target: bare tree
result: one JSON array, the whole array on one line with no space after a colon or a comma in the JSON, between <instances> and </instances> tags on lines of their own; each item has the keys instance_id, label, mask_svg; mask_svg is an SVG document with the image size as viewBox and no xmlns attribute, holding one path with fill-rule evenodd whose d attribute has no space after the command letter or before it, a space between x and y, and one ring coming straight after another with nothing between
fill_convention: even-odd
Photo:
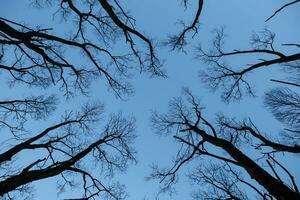
<instances>
[{"instance_id":1,"label":"bare tree","mask_svg":"<svg viewBox=\"0 0 300 200\"><path fill-rule=\"evenodd\" d=\"M24 23L0 17L0 69L3 76L9 79L9 87L19 83L28 87L48 88L57 85L66 98L79 94L87 95L92 79L103 78L111 90L119 97L133 93L133 89L129 80L135 72L145 72L152 76L165 76L156 52L154 41L136 28L135 20L118 0L88 0L84 1L66 0L31 0L31 4L39 9L46 6L57 9L53 16L60 17L64 24L71 19L74 23L71 30L63 30ZM131 146L134 136L134 119L124 117L120 114L113 114L106 119L102 117L103 105L88 104L79 111L67 111L55 124L49 124L42 130L36 130L31 125L45 119L54 112L58 103L57 95L48 95L36 94L36 96L0 100L0 126L3 136L0 153L0 198L7 199L31 198L31 182L56 176L59 180L58 188L60 192L80 186L82 194L69 199L124 199L126 195L122 185L105 179L114 175L114 171L124 171L130 162L135 162L134 151ZM177 181L178 173L186 164L209 157L211 164L201 165L188 175L195 184L203 184L207 185L194 194L195 199L251 199L251 195L244 191L245 188L252 190L258 199L300 199L299 190L293 174L280 161L280 153L298 155L300 151L299 122L299 96L296 92L286 88L276 88L266 93L265 103L276 117L288 127L282 132L284 143L259 130L250 119L240 121L219 115L215 125L202 116L203 109L195 96L185 89L186 102L183 98L175 98L170 104L170 111L167 115L153 114L153 125L159 133L172 134L174 138L181 146L170 169L155 168L152 177L160 179L163 184L163 189L169 189ZM299 69L300 52L290 53L281 52L275 44L275 34L267 29L251 37L252 48L242 50L236 49L229 51L225 50L224 29L214 31L216 35L210 50L206 51L199 44L197 57L209 65L209 69L199 74L211 89L223 88L222 98L227 102L241 99L244 94L255 95L246 77L250 72L267 67L282 65L283 70L293 75L286 80L270 79L275 83L283 84L287 87L299 87ZM204 1L198 0L195 16L189 25L181 21L183 28L179 33L170 35L166 43L174 50L183 50L188 43L189 34L193 38L198 32ZM253 64L236 68L226 63L226 58L258 54L259 59ZM296 0L284 5L274 12L266 21L273 19L280 12L300 1ZM299 49L299 43L287 43L283 46ZM183 7L187 8L190 0L182 0ZM74 54L83 58L81 62L73 58ZM120 44L125 48L125 52L116 48ZM34 156L24 158L23 154ZM95 167L99 173L95 174Z\"/></svg>"},{"instance_id":2,"label":"bare tree","mask_svg":"<svg viewBox=\"0 0 300 200\"><path fill-rule=\"evenodd\" d=\"M64 0L32 0L30 4L39 9L46 7L55 8L54 16L61 18L61 22L66 25L64 30L17 22L0 16L0 66L1 76L6 78L11 89L17 84L30 88L34 87L46 89L53 86L57 86L66 98L81 94L86 96L89 92L89 87L92 80L98 78L106 80L109 89L121 98L133 92L133 88L130 84L130 79L135 72L146 72L151 76L164 76L160 62L155 51L155 45L152 40L135 28L135 21L125 9L119 1L95 0L82 1ZM42 130L36 130L35 124L49 118L54 112L58 104L59 90L53 95L41 95L35 89L35 96L1 99L0 105L1 150L0 155L0 197L4 199L20 199L30 198L33 193L31 189L32 182L56 176L59 180L58 191L62 192L78 187L82 194L72 199L124 199L126 195L123 185L106 178L113 176L116 171L124 171L130 162L135 162L135 152L132 147L135 126L133 118L123 117L121 113L112 115L107 118L103 116L103 104L88 104L79 111L65 111L64 115L53 124L49 124ZM125 53L116 49L119 44L126 48ZM71 30L67 30L69 20L73 22ZM74 56L81 56L82 60L74 59Z\"/></svg>"},{"instance_id":3,"label":"bare tree","mask_svg":"<svg viewBox=\"0 0 300 200\"><path fill-rule=\"evenodd\" d=\"M47 87L52 84L59 84L62 90L68 95L72 94L76 89L85 94L91 79L98 77L105 78L110 88L115 91L117 95L132 93L132 88L128 82L128 79L132 73L133 65L139 66L139 71L148 71L151 76L162 76L164 75L160 68L160 63L155 53L154 45L148 38L135 29L134 20L123 8L118 1L109 2L105 0L80 2L62 0L62 1L37 0L32 2L35 6L41 7L41 5L56 6L58 9L56 14L60 14L63 20L70 18L76 20L75 27L69 36L63 37L56 33L50 28L35 28L9 20L10 19L0 18L0 45L1 43L0 69L8 74L12 78L10 83L21 82L32 86ZM128 52L122 54L119 52L114 53L111 49L118 37L128 44ZM74 62L72 58L67 54L71 51L79 53L89 61L82 64ZM146 46L146 50L143 51L136 48L141 45Z\"/></svg>"},{"instance_id":4,"label":"bare tree","mask_svg":"<svg viewBox=\"0 0 300 200\"><path fill-rule=\"evenodd\" d=\"M299 62L300 58L299 47L298 43L287 43L282 45L287 48L293 48L293 53L287 53L283 51L275 44L276 34L267 29L252 35L251 42L252 47L244 50L236 49L229 51L225 49L225 36L224 28L214 30L215 37L212 41L211 48L207 51L200 45L196 46L197 57L209 66L198 73L203 83L213 90L221 89L223 100L228 103L235 100L241 100L245 94L255 96L253 89L254 85L250 83L250 72L269 67L278 68L288 75L285 80L269 78L271 82L283 86L274 88L265 93L265 105L272 113L286 128L280 133L265 133L256 126L250 118L239 120L219 114L213 123L205 117L200 101L188 89L184 89L183 97L174 98L169 104L169 111L165 114L153 113L152 124L158 134L171 135L179 143L179 148L174 159L173 165L168 168L154 167L150 178L160 179L162 191L169 191L178 180L181 171L188 167L188 176L193 183L198 186L199 190L193 193L194 199L262 199L266 200L277 199L300 199L299 184L293 174L281 160L287 155L299 156L300 151L299 134L299 106L300 100L298 92L299 86ZM293 1L284 5L273 13L267 20L274 18L279 12L300 1ZM230 59L236 57L244 59L246 63L242 63L242 59L238 59L240 64L231 64ZM247 64L253 57L258 59L251 64ZM190 167L195 167L194 171L190 171Z\"/></svg>"},{"instance_id":5,"label":"bare tree","mask_svg":"<svg viewBox=\"0 0 300 200\"><path fill-rule=\"evenodd\" d=\"M170 102L169 108L169 113L163 115L159 114L154 114L152 122L158 133L163 134L173 134L173 136L181 145L180 151L178 152L173 166L169 169L162 169L156 168L152 174L152 178L158 178L162 181L164 190L170 188L176 181L177 174L182 167L200 157L207 157L211 160L205 159L200 163L211 162L215 163L209 167L199 168L197 172L190 175L192 179L200 182L204 181L213 187L213 191L202 188L206 192L197 194L200 199L206 199L208 195L211 197L207 199L247 199L239 185L243 183L245 187L249 187L256 192L260 199L300 199L300 194L293 175L277 160L278 156L277 152L288 152L296 155L300 153L299 143L291 145L278 142L263 133L253 124L251 120L237 121L223 116L219 116L215 126L204 117L202 109L198 99L191 94L188 90L185 90L186 99L177 98ZM231 173L223 172L224 167L215 167L215 165L225 165L230 167ZM248 180L243 178L239 175L239 171L248 174ZM256 181L255 186L250 180L252 179ZM283 170L285 174L279 173L278 170ZM285 178L280 177L285 175Z\"/></svg>"},{"instance_id":6,"label":"bare tree","mask_svg":"<svg viewBox=\"0 0 300 200\"><path fill-rule=\"evenodd\" d=\"M92 199L97 196L105 196L110 198L119 199L124 198L124 193L118 185L106 183L97 178L96 174L89 171L91 166L85 165L84 162L93 159L101 174L106 175L112 174L115 169L124 170L129 161L134 161L134 151L130 146L134 137L134 121L131 119L126 119L120 115L112 115L99 131L94 124L101 123L99 116L103 111L102 105L87 105L83 107L81 112L68 112L64 115L59 123L54 124L35 134L28 134L19 138L15 137L12 146L8 147L0 155L1 172L0 183L0 195L5 198L10 199L19 192L25 193L29 192L28 187L31 182L55 176L60 176L62 180L60 186L60 190L76 185L72 179L75 174L82 176L82 184L83 195L79 198L88 199ZM37 155L37 159L34 155L30 161L22 161L22 155L33 151ZM22 165L14 165L20 161ZM19 111L12 110L11 113Z\"/></svg>"},{"instance_id":7,"label":"bare tree","mask_svg":"<svg viewBox=\"0 0 300 200\"><path fill-rule=\"evenodd\" d=\"M223 28L219 30L215 30L216 35L212 43L212 48L208 51L204 51L200 44L197 49L198 53L197 57L199 58L211 67L207 70L200 72L200 76L204 83L214 90L219 88L223 88L222 99L227 102L234 100L240 100L244 94L248 94L254 97L254 93L251 85L246 78L249 73L258 69L274 66L274 67L278 64L282 64L284 69L287 70L293 68L297 68L296 64L300 58L300 53L296 53L288 55L275 49L274 45L275 33L274 33L267 29L264 30L258 34L253 34L251 42L253 49L241 50L225 51L224 48L225 41L224 40L225 34ZM255 63L248 66L242 63L240 68L238 65L235 69L224 59L228 57L243 56L250 56L257 55L258 61ZM271 59L270 60L270 56L275 58Z\"/></svg>"}]
</instances>

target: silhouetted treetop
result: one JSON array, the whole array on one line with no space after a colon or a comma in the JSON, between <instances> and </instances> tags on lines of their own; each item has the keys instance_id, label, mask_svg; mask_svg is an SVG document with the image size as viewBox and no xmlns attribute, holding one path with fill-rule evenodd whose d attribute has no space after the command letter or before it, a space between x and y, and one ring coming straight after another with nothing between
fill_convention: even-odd
<instances>
[{"instance_id":1,"label":"silhouetted treetop","mask_svg":"<svg viewBox=\"0 0 300 200\"><path fill-rule=\"evenodd\" d=\"M84 94L86 93L91 80L97 77L105 78L109 86L117 95L128 94L132 92L132 88L128 81L134 71L133 70L137 65L140 72L146 71L152 76L165 76L162 71L160 62L156 54L154 45L150 39L136 29L134 20L123 8L118 1L109 2L105 0L80 2L76 2L71 0L64 0L62 1L33 1L32 3L39 7L43 5L49 5L57 8L57 14L63 18L65 23L70 19L75 20L75 24L69 36L61 36L55 33L56 31L51 28L32 28L31 25L26 25L15 22L8 19L0 18L1 63L0 67L10 75L12 83L21 82L30 85L45 87L54 84L59 84L66 95L74 93L74 90L78 90ZM115 44L120 44L117 40L121 40L127 43L125 52L112 50ZM75 53L82 56L86 62L80 62L71 55ZM10 58L11 53L15 56Z\"/></svg>"}]
</instances>

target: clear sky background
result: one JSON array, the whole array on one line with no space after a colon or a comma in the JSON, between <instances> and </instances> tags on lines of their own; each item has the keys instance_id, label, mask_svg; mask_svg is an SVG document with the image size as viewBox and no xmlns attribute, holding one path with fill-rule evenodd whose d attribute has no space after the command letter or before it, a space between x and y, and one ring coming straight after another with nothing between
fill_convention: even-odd
<instances>
[{"instance_id":1,"label":"clear sky background","mask_svg":"<svg viewBox=\"0 0 300 200\"><path fill-rule=\"evenodd\" d=\"M150 175L150 164L158 164L162 167L170 166L172 159L176 152L177 147L172 138L155 135L150 126L149 119L151 114L150 110L166 111L169 100L173 97L180 95L182 86L189 87L193 93L199 97L206 108L204 113L209 119L213 120L216 113L223 113L241 118L251 117L258 127L265 131L277 133L281 127L264 107L261 98L266 90L271 87L268 79L282 75L271 69L252 73L248 78L255 87L257 98L246 98L240 102L226 104L221 101L218 92L212 94L200 81L197 75L200 69L204 69L206 65L195 59L195 51L190 47L201 42L205 47L212 38L211 30L224 26L227 35L226 46L228 50L248 47L251 34L260 31L266 27L275 32L277 37L278 45L284 42L299 42L300 28L299 24L300 14L300 6L289 7L288 12L283 12L268 23L264 22L274 11L287 1L277 0L206 0L204 4L203 11L200 18L200 26L199 33L193 40L189 40L192 44L186 48L186 53L170 51L165 47L158 47L158 54L165 62L163 68L167 71L168 79L159 78L149 79L147 75L137 73L132 82L135 88L135 94L125 101L116 98L111 92L107 92L103 82L97 81L92 85L90 100L97 99L104 103L107 112L116 112L120 110L129 115L135 116L137 120L137 132L138 137L135 143L135 148L137 152L138 164L130 166L126 174L116 174L116 178L126 185L130 200L141 200L145 197L152 199L158 191L158 181L145 181L145 177ZM129 0L121 2L125 9L129 11L136 20L137 28L157 42L163 42L169 33L176 33L182 28L174 23L179 20L189 22L193 19L196 9L195 5L191 2L187 10L180 6L180 0ZM64 25L59 24L58 20L52 18L53 9L44 9L38 10L30 7L28 0L0 0L0 16L18 22L24 22L32 26L41 25L54 28L62 32ZM36 199L47 200L61 198L61 196L57 197L56 191L55 178L37 182L35 189ZM0 91L1 99L11 97L24 95L30 93L50 93L55 90L43 91L38 91L34 89L24 91L22 87L8 89L3 82L3 76L1 76L1 85ZM164 195L160 199L188 199L191 191L190 183L181 175L180 182L177 186L177 194L171 197ZM82 96L70 100L60 99L59 111L66 107L75 107L83 101ZM300 177L300 172L296 170L296 166L300 161L293 157L288 167ZM36 126L35 130L40 130L47 126L47 122ZM56 119L53 116L50 120Z\"/></svg>"}]
</instances>

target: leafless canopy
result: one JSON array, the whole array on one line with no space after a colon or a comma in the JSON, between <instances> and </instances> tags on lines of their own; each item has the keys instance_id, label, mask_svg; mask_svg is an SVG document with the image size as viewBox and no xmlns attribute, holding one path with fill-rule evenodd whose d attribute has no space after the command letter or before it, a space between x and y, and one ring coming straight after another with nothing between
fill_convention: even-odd
<instances>
[{"instance_id":1,"label":"leafless canopy","mask_svg":"<svg viewBox=\"0 0 300 200\"><path fill-rule=\"evenodd\" d=\"M209 65L209 68L200 72L199 75L202 80L206 85L214 90L221 88L222 90L222 99L227 102L234 100L240 100L245 93L254 97L254 94L252 86L247 79L246 76L252 72L261 69L274 66L283 65L284 70L292 70L297 71L299 66L298 64L300 57L300 53L289 54L287 55L283 52L276 50L274 42L275 40L275 33L271 32L270 30L266 29L258 33L253 34L251 38L252 49L241 50L225 51L225 37L224 28L215 30L215 36L212 43L212 47L209 51L205 51L200 45L196 48L197 53L197 57ZM258 61L253 64L247 64L241 63L240 66L231 66L226 59L239 57L238 58L245 58L246 60L247 56L257 56ZM290 44L289 46L295 46Z\"/></svg>"},{"instance_id":2,"label":"leafless canopy","mask_svg":"<svg viewBox=\"0 0 300 200\"><path fill-rule=\"evenodd\" d=\"M176 181L181 169L191 163L196 163L201 159L200 166L196 168L196 172L191 172L189 176L196 183L202 186L202 191L195 193L196 199L252 199L250 194L243 192L252 190L259 199L300 199L300 195L298 187L291 172L290 172L278 161L277 153L282 152L291 153L297 155L300 153L300 143L287 144L283 144L260 131L253 123L250 119L239 121L219 115L216 124L209 122L204 116L199 100L186 89L184 93L185 98L177 98L170 102L168 114L154 114L152 122L158 133L167 135L172 134L174 138L181 146L181 147L175 158L174 164L171 168L165 169L155 168L151 177L160 179L164 190L171 188ZM207 185L206 187L198 183L203 183ZM285 173L279 173L282 169ZM255 182L251 181L252 178Z\"/></svg>"},{"instance_id":3,"label":"leafless canopy","mask_svg":"<svg viewBox=\"0 0 300 200\"><path fill-rule=\"evenodd\" d=\"M0 100L0 126L1 130L0 161L0 198L7 199L29 199L34 195L32 182L52 177L56 177L58 181L58 192L68 191L72 188L77 187L80 194L70 199L124 199L126 195L122 184L113 181L112 177L116 171L124 171L130 162L135 162L135 151L131 148L134 137L135 121L130 117L125 117L120 113L104 117L102 104L87 104L80 110L65 111L61 118L57 117L54 123L47 123L42 120L53 121L52 117L59 102L59 91L53 95L41 95L36 89L34 95L23 97L19 94L14 94L20 98L8 98ZM0 65L1 77L8 78L10 87L18 83L27 88L36 87L44 89L53 86L58 86L62 93L67 97L80 94L87 95L92 80L99 77L104 79L108 84L108 88L114 91L117 96L121 97L132 92L132 88L129 83L129 79L135 71L146 72L151 76L164 76L152 41L136 29L134 19L129 15L118 1L94 0L83 1L61 0L32 0L32 5L41 9L45 6L57 10L54 16L61 18L64 30L54 28L35 26L0 17ZM127 48L124 52L116 50L115 46L122 44ZM75 24L66 23L71 19ZM70 33L66 30L69 25L71 29ZM80 55L82 59L74 59Z\"/></svg>"},{"instance_id":4,"label":"leafless canopy","mask_svg":"<svg viewBox=\"0 0 300 200\"><path fill-rule=\"evenodd\" d=\"M120 114L110 116L106 123L100 118L103 112L103 105L87 105L83 107L81 112L70 111L65 113L59 122L50 126L39 132L34 134L28 134L16 137L1 151L0 158L1 173L0 178L0 196L9 199L16 197L20 198L19 193L28 194L31 182L55 176L60 176L61 180L58 188L62 191L77 184L81 185L83 193L81 198L86 199L94 199L95 197L104 196L115 199L123 199L125 194L120 185L107 182L104 177L112 175L115 170L122 170L126 169L127 163L135 160L133 150L130 146L134 137L134 119L126 119ZM16 108L12 103L10 111L5 110L5 115L10 115L22 123L23 117L31 114L35 110L27 104L31 104L40 106L38 115L43 115L48 112L51 107L44 102L37 101L33 104L33 100L27 100L27 102L19 102ZM32 156L29 160L22 158L22 155L30 154L31 151L37 156ZM98 168L98 175L91 172L91 168ZM85 164L85 161L89 163L94 160L94 167ZM74 176L82 176L82 181L74 179ZM97 126L99 123L103 124L101 129ZM103 176L103 180L99 180L99 175Z\"/></svg>"},{"instance_id":5,"label":"leafless canopy","mask_svg":"<svg viewBox=\"0 0 300 200\"><path fill-rule=\"evenodd\" d=\"M132 92L132 88L127 80L133 72L132 69L139 65L139 71L148 71L151 76L165 76L160 67L160 63L155 52L154 46L151 40L135 29L134 20L123 8L118 1L94 0L81 2L77 2L70 0L57 0L53 1L45 0L35 0L31 2L34 6L41 7L46 5L58 8L55 16L59 15L65 21L71 19L75 21L75 24L68 36L60 36L61 34L49 27L43 28L38 26L34 28L28 25L21 24L4 18L0 18L0 42L1 46L0 59L0 69L11 77L11 83L21 82L31 86L47 87L50 85L59 85L66 95L72 94L76 90L86 94L91 79L98 77L105 78L109 86L118 95L127 94ZM113 50L114 44L122 40L127 44L128 50L124 52ZM79 54L86 62L80 63L73 57Z\"/></svg>"},{"instance_id":6,"label":"leafless canopy","mask_svg":"<svg viewBox=\"0 0 300 200\"><path fill-rule=\"evenodd\" d=\"M254 199L273 200L300 199L299 184L290 169L281 160L286 155L292 155L298 158L300 151L299 107L300 103L299 91L300 81L299 77L300 45L296 42L292 43L276 44L276 34L268 29L253 34L250 41L251 47L247 49L240 49L226 50L226 39L225 28L214 30L214 37L208 50L199 44L196 48L196 58L202 60L202 70L199 75L203 83L213 90L221 89L222 99L228 103L237 100L241 100L245 94L255 96L250 77L251 72L257 71L267 68L272 68L275 72L278 68L288 76L281 79L269 78L270 82L283 87L277 87L265 92L265 105L272 113L276 119L283 123L285 127L281 133L265 133L256 126L251 119L239 120L219 114L213 123L205 117L200 101L188 89L184 89L182 97L174 98L169 104L169 111L165 114L153 113L152 124L158 134L171 135L178 143L178 148L171 167L163 168L154 165L150 178L159 179L162 191L172 191L173 185L177 182L182 171L188 171L188 176L194 185L200 189L193 193L193 198L207 200L231 199L238 200ZM267 21L273 18L277 13L300 1L293 1L280 7ZM182 48L182 43L178 43ZM195 168L194 172L190 168Z\"/></svg>"}]
</instances>

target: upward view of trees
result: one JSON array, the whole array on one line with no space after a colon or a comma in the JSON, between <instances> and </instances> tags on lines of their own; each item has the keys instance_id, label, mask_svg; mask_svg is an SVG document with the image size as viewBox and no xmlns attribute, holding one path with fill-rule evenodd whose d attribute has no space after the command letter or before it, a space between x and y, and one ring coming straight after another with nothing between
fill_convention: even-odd
<instances>
[{"instance_id":1,"label":"upward view of trees","mask_svg":"<svg viewBox=\"0 0 300 200\"><path fill-rule=\"evenodd\" d=\"M221 90L221 98L228 103L242 99L246 95L254 96L253 87L249 82L248 74L259 69L270 67L276 68L281 67L288 76L288 79L269 79L277 85L273 89L266 91L264 101L265 105L272 113L277 120L284 124L285 128L279 134L280 138L275 140L277 133L266 133L255 125L251 119L239 120L235 118L226 117L226 114L219 114L214 123L207 119L200 101L190 90L184 89L183 96L172 100L169 105L169 111L165 114L154 113L152 121L153 125L159 134L172 135L182 146L177 153L174 163L171 168L162 168L155 167L151 177L159 179L162 183L162 189L168 191L177 180L179 171L188 164L198 162L198 166L188 175L191 181L200 187L199 191L193 194L195 199L275 199L300 199L299 186L295 180L295 176L285 167L285 163L279 162L280 158L290 154L296 156L300 153L299 120L300 107L299 84L300 55L298 43L286 43L280 45L294 49L294 54L278 50L276 42L276 34L266 28L258 34L252 34L250 43L252 47L242 50L237 47L232 51L226 50L224 28L213 31L215 35L209 50L204 49L199 45L196 49L197 53L196 57L204 62L207 66L199 75L203 83L213 90ZM250 63L230 64L230 59L237 57L242 57L248 60L247 56L257 57L257 61ZM276 12L265 21L275 20L277 14L300 1L294 1L280 7ZM178 41L174 40L171 44L178 47Z\"/></svg>"},{"instance_id":2,"label":"upward view of trees","mask_svg":"<svg viewBox=\"0 0 300 200\"><path fill-rule=\"evenodd\" d=\"M92 80L100 77L117 96L122 97L132 92L132 87L128 80L136 65L138 71L144 71L153 76L163 76L157 56L151 40L134 27L134 19L128 15L118 1L110 2L105 0L76 2L71 0L53 1L38 1L31 2L35 7L53 6L63 20L75 20L76 24L68 36L60 36L50 29L23 24L0 17L0 41L1 45L0 62L0 67L2 74L9 78L9 84L13 86L21 84L27 87L47 88L53 85L58 86L58 90L67 98L80 94L88 95L89 86ZM37 95L13 99L0 99L1 133L11 140L5 141L10 144L1 150L0 159L1 168L0 181L0 196L6 199L21 198L20 194L26 194L31 193L29 183L55 176L60 176L59 190L63 191L75 185L72 177L76 176L82 186L82 199L104 198L123 199L125 194L120 184L116 183L107 184L92 174L87 164L91 159L98 169L102 169L103 176L112 175L115 170L125 171L127 164L131 161L135 162L135 156L132 144L135 126L134 120L120 114L113 114L107 119L103 119L103 105L99 103L88 103L80 110L67 111L52 124L40 131L36 132L27 128L27 124L34 120L46 119L55 109L59 100L53 95ZM112 47L118 38L127 49L125 53L111 51ZM84 63L75 63L74 54L88 60ZM22 159L28 151L32 154L37 154L32 159L24 161ZM146 46L142 50L139 46Z\"/></svg>"},{"instance_id":3,"label":"upward view of trees","mask_svg":"<svg viewBox=\"0 0 300 200\"><path fill-rule=\"evenodd\" d=\"M54 177L58 179L57 192L67 192L76 188L79 196L68 196L67 199L125 199L127 195L123 184L110 180L117 171L124 172L130 163L136 163L136 152L140 151L134 147L136 120L121 113L104 114L104 105L100 102L88 102L81 107L70 110L57 111L60 102L78 96L89 97L91 84L98 79L102 80L100 87L105 87L118 98L122 99L133 94L133 86L130 80L136 72L145 73L151 77L167 77L163 69L162 57L156 53L158 47L153 39L142 30L138 30L135 19L126 10L126 3L115 0L53 0L32 0L28 2L38 9L55 9L55 13L61 20L65 30L58 30L33 24L15 21L0 16L0 63L1 77L7 79L7 84L12 90L16 87L33 88L37 91L34 95L11 97L2 95L0 101L0 130L1 134L0 165L0 199L32 199L34 194L32 183ZM212 42L208 49L200 45L196 46L196 59L204 66L199 73L199 78L205 86L214 91L220 91L222 100L227 103L242 101L245 96L255 96L254 88L259 86L251 83L252 72L274 67L274 74L279 67L284 76L279 79L270 77L273 88L265 92L264 105L285 128L279 133L266 133L263 128L256 126L251 118L241 119L228 117L226 113L217 115L216 120L211 120L206 117L206 111L197 96L189 88L184 88L182 96L171 99L168 113L153 112L151 123L157 133L173 137L180 147L179 151L174 148L175 159L170 168L162 168L158 162L149 177L159 180L162 191L170 191L185 168L191 165L195 169L188 172L188 177L199 190L191 196L195 199L236 199L292 200L300 199L299 180L289 169L283 159L292 156L298 158L300 151L300 93L300 43L287 40L286 43L276 43L276 33L266 28L250 37L250 46L246 50L238 47L232 50L226 48L226 34L224 28L214 29ZM185 57L185 48L191 48L189 41L196 43L195 37L205 26L200 27L202 15L205 8L205 1L197 0L195 17L189 22L182 22L180 32L169 35L163 45L180 52ZM280 13L289 11L290 6L300 6L300 0L285 3L266 19L261 19L268 22L280 17ZM37 129L34 124L44 120L47 126ZM42 94L39 89L51 89L54 94ZM190 1L182 0L182 6L186 9ZM74 21L70 28L67 21ZM62 116L52 115L60 111ZM56 122L48 123L50 119L54 118ZM95 168L100 173L94 175ZM233 62L235 58L239 63Z\"/></svg>"}]
</instances>

